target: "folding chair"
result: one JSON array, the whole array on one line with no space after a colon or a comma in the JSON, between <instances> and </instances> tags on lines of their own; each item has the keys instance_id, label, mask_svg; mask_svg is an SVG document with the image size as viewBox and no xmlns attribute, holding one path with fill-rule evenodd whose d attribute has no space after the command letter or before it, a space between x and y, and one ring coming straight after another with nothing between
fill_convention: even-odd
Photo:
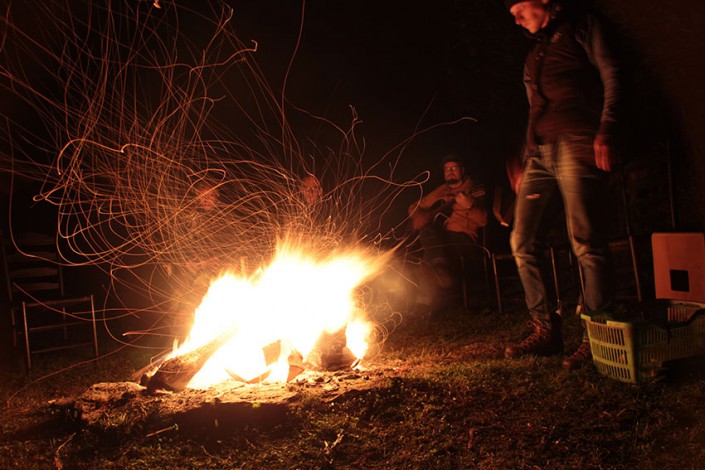
<instances>
[{"instance_id":1,"label":"folding chair","mask_svg":"<svg viewBox=\"0 0 705 470\"><path fill-rule=\"evenodd\" d=\"M0 237L5 278L10 308L10 313L13 332L13 346L18 349L22 348L27 372L32 370L32 355L90 346L94 357L98 358L98 345L94 299L92 294L74 297L66 296L64 288L63 270L57 252L54 238L39 233L25 233L14 237L14 244L4 237Z\"/></svg>"}]
</instances>

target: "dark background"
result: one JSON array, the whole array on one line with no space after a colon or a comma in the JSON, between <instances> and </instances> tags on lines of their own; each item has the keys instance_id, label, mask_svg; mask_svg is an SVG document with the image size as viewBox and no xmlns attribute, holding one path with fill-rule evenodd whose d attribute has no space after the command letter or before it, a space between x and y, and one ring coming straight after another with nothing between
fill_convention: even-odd
<instances>
[{"instance_id":1,"label":"dark background","mask_svg":"<svg viewBox=\"0 0 705 470\"><path fill-rule=\"evenodd\" d=\"M506 186L505 162L520 153L527 108L521 77L524 56L531 45L499 0L440 0L432 2L385 1L275 0L229 0L235 12L231 21L241 40L258 42L255 58L271 88L278 94L283 92L290 103L346 128L356 114L362 122L355 129L364 143L366 164L379 161L391 151L399 155L395 178L399 181L409 180L426 170L431 170L430 188L440 182L439 159L450 151L462 156L471 175L487 187ZM637 2L596 0L594 4L615 24L623 51L629 110L622 156L624 163L667 156L673 162L677 229L683 231L705 231L705 192L703 188L705 141L705 73L700 50L705 42L705 6L695 1L666 2L651 0ZM16 227L52 226L51 208L30 201L38 188L35 180L14 179L15 203L22 209L15 212L11 224ZM404 193L384 216L386 227L399 223L417 192ZM26 119L21 104L6 87L0 97L3 115L19 121ZM2 171L2 230L8 231L9 171ZM31 25L33 2L13 5L18 19ZM507 230L493 221L488 234L506 249ZM465 117L474 118L455 125L441 125L412 139L400 151L398 146L419 130ZM303 128L306 139L323 146L328 143L318 127ZM1 170L8 170L12 149L3 145ZM180 28L194 37L200 33L185 18ZM227 127L228 116L216 116ZM171 2L162 1L163 8L171 7Z\"/></svg>"},{"instance_id":2,"label":"dark background","mask_svg":"<svg viewBox=\"0 0 705 470\"><path fill-rule=\"evenodd\" d=\"M236 2L234 19L243 39L252 37L259 41L258 59L275 90L279 87L293 56L286 92L291 101L342 123L349 119L349 106L354 106L362 121L360 129L367 142L369 159L374 159L413 133L413 129L468 116L477 120L439 129L414 140L403 156L400 175L410 177L425 169L437 170L438 159L451 150L462 155L474 176L488 186L505 183L504 162L520 152L526 114L526 102L521 76L523 59L531 41L522 34L500 1L442 1L414 4L395 0L382 2L365 1L347 2L307 1L303 16L303 33L295 57L293 53L302 10L300 2ZM705 6L695 1L670 3L651 0L636 2L605 1L581 2L596 7L615 25L622 50L628 109L621 156L626 165L635 160L661 157L668 154L673 164L678 229L699 231L705 229L705 193L702 189L705 115L704 69L699 50L705 42ZM434 171L434 182L440 181L439 171Z\"/></svg>"},{"instance_id":3,"label":"dark background","mask_svg":"<svg viewBox=\"0 0 705 470\"><path fill-rule=\"evenodd\" d=\"M402 159L401 178L431 168L436 178L439 159L448 152L456 152L464 157L472 172L482 179L495 178L507 155L517 152L522 138L525 115L524 92L521 83L522 60L527 44L500 2L471 2L447 1L412 5L407 2L332 2L308 1L303 16L303 32L288 79L286 95L295 103L341 124L350 120L350 107L354 107L362 121L359 131L366 139L368 160L374 161L419 129L469 116L477 121L441 127L413 140ZM258 60L275 90L279 89L294 48L302 6L296 2L262 2L254 6L249 2L235 4L235 25L242 21L241 37L259 39Z\"/></svg>"},{"instance_id":4,"label":"dark background","mask_svg":"<svg viewBox=\"0 0 705 470\"><path fill-rule=\"evenodd\" d=\"M474 177L489 186L505 183L504 162L520 152L526 116L526 101L521 79L522 61L530 44L500 1L447 0L413 4L396 0L343 2L283 0L231 0L233 28L246 45L255 40L259 47L254 57L275 94L283 92L291 104L326 118L344 129L352 120L353 110L361 121L356 130L364 140L366 161L375 162L419 130L468 116L476 120L438 127L411 140L402 153L396 179L411 178L426 169L437 170L440 157L449 152L460 153ZM701 154L705 151L703 89L704 72L699 56L704 34L705 8L697 2L616 2L577 0L595 5L616 25L624 51L625 75L629 92L628 137L621 153L625 162L653 156L668 147L675 167L679 229L702 230L705 226L705 214L700 210L705 194L700 188L703 170ZM3 93L0 103L6 116L23 119L23 107L11 93ZM26 15L28 28L42 28L31 23L32 3L13 5L15 20ZM302 131L306 139L326 144L317 127ZM201 33L182 18L180 29L195 38ZM3 198L9 193L8 173L3 172ZM11 148L3 148L3 169L7 169ZM440 181L439 171L432 172L433 183ZM215 116L228 126L227 116ZM171 2L162 2L164 9L172 7ZM301 26L301 42L296 43Z\"/></svg>"}]
</instances>

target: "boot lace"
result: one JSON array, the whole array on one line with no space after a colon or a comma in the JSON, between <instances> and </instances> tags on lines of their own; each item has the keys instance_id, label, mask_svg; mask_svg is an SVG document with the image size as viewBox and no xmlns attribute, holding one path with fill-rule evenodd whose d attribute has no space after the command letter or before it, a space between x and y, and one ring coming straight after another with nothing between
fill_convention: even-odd
<instances>
[{"instance_id":1,"label":"boot lace","mask_svg":"<svg viewBox=\"0 0 705 470\"><path fill-rule=\"evenodd\" d=\"M528 326L533 329L532 333L521 342L517 345L517 349L524 350L529 349L533 349L536 345L543 344L548 342L550 338L550 330L543 327L537 322L529 321Z\"/></svg>"}]
</instances>

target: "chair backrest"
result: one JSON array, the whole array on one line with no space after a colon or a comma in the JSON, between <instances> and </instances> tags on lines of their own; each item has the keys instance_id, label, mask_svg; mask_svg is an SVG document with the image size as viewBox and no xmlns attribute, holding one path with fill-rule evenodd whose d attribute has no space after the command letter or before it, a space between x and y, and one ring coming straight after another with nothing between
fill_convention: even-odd
<instances>
[{"instance_id":1,"label":"chair backrest","mask_svg":"<svg viewBox=\"0 0 705 470\"><path fill-rule=\"evenodd\" d=\"M60 266L57 262L58 257L54 238L47 235L36 233L25 233L14 237L14 242L3 237L1 242L7 292L11 305L16 305L22 301L39 297L46 298L60 298L64 296L63 274Z\"/></svg>"},{"instance_id":2,"label":"chair backrest","mask_svg":"<svg viewBox=\"0 0 705 470\"><path fill-rule=\"evenodd\" d=\"M644 235L659 231L673 231L676 226L670 159L659 159L654 161L639 162L628 169L624 174L625 207L627 222L632 234L637 235Z\"/></svg>"}]
</instances>

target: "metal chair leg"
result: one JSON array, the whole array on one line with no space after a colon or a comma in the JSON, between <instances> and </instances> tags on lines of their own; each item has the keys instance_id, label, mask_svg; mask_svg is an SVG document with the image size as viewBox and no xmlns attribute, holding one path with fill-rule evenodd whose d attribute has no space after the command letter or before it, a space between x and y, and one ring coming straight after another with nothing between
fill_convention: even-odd
<instances>
[{"instance_id":1,"label":"metal chair leg","mask_svg":"<svg viewBox=\"0 0 705 470\"><path fill-rule=\"evenodd\" d=\"M23 324L24 330L25 354L25 362L27 373L31 372L31 355L29 333L27 315L26 302L22 301L22 306Z\"/></svg>"},{"instance_id":2,"label":"metal chair leg","mask_svg":"<svg viewBox=\"0 0 705 470\"><path fill-rule=\"evenodd\" d=\"M90 296L91 316L92 324L93 342L94 356L97 360L99 356L96 322L94 304L94 298L92 294Z\"/></svg>"},{"instance_id":3,"label":"metal chair leg","mask_svg":"<svg viewBox=\"0 0 705 470\"><path fill-rule=\"evenodd\" d=\"M501 298L501 293L499 281L498 271L496 258L495 253L491 255L492 266L495 284L495 290L498 309L498 313L502 314L504 313Z\"/></svg>"},{"instance_id":4,"label":"metal chair leg","mask_svg":"<svg viewBox=\"0 0 705 470\"><path fill-rule=\"evenodd\" d=\"M562 303L560 288L558 274L559 276L557 265L556 254L555 249L552 245L549 249L549 251L552 269L553 280L555 295L558 312L563 312L563 301Z\"/></svg>"},{"instance_id":5,"label":"metal chair leg","mask_svg":"<svg viewBox=\"0 0 705 470\"><path fill-rule=\"evenodd\" d=\"M468 311L468 287L467 278L468 274L466 270L466 260L464 255L460 257L461 269L461 278L462 276L461 286L463 298L463 305L465 310Z\"/></svg>"},{"instance_id":6,"label":"metal chair leg","mask_svg":"<svg viewBox=\"0 0 705 470\"><path fill-rule=\"evenodd\" d=\"M637 262L635 245L633 236L629 234L628 238L633 271L635 283L635 287L637 299L638 302L642 302L642 293L639 274L638 267L638 262Z\"/></svg>"}]
</instances>

